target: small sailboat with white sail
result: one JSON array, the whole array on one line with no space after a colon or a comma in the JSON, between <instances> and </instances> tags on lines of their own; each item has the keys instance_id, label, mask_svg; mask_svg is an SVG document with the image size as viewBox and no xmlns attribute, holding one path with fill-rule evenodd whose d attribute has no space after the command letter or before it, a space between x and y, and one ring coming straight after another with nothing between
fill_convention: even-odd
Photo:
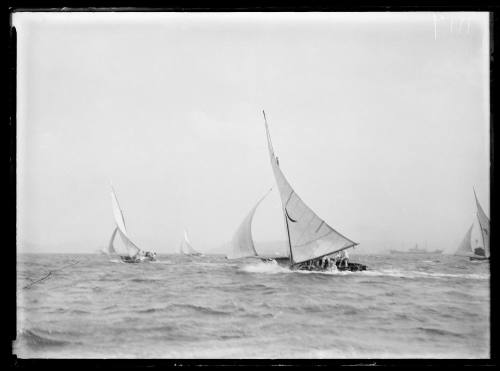
<instances>
[{"instance_id":1,"label":"small sailboat with white sail","mask_svg":"<svg viewBox=\"0 0 500 371\"><path fill-rule=\"evenodd\" d=\"M194 249L188 237L187 231L185 229L184 231L184 238L182 242L181 243L179 250L180 250L180 254L190 256L202 256L202 254Z\"/></svg>"},{"instance_id":2,"label":"small sailboat with white sail","mask_svg":"<svg viewBox=\"0 0 500 371\"><path fill-rule=\"evenodd\" d=\"M241 223L234 235L231 241L230 246L231 251L225 258L233 260L235 259L256 258L265 262L285 260L284 261L288 262L288 257L268 257L258 254L255 247L252 235L252 223L254 215L258 207L269 194L272 190L272 187L253 207L248 213Z\"/></svg>"},{"instance_id":3,"label":"small sailboat with white sail","mask_svg":"<svg viewBox=\"0 0 500 371\"><path fill-rule=\"evenodd\" d=\"M280 195L288 242L289 252L288 265L291 269L304 270L314 270L321 271L331 269L334 262L338 270L348 270L353 271L366 270L366 266L358 263L349 262L345 250L355 247L359 244L352 241L335 230L309 208L296 193L281 170L278 159L274 151L272 144L265 112L263 111L269 153L271 165Z\"/></svg>"},{"instance_id":4,"label":"small sailboat with white sail","mask_svg":"<svg viewBox=\"0 0 500 371\"><path fill-rule=\"evenodd\" d=\"M490 231L490 221L484 212L478 200L475 190L474 191L476 206L476 211L473 220L457 250L456 250L455 255L464 256L468 257L472 261L489 261L490 257L490 243L489 239Z\"/></svg>"},{"instance_id":5,"label":"small sailboat with white sail","mask_svg":"<svg viewBox=\"0 0 500 371\"><path fill-rule=\"evenodd\" d=\"M113 213L116 225L115 229L114 229L108 245L108 255L113 256L119 256L122 261L126 263L138 263L144 261L156 261L156 253L142 250L134 243L132 242L126 229L123 213L120 207L113 187L111 185L111 194ZM122 242L121 244L115 246L115 239L117 234L119 235Z\"/></svg>"}]
</instances>

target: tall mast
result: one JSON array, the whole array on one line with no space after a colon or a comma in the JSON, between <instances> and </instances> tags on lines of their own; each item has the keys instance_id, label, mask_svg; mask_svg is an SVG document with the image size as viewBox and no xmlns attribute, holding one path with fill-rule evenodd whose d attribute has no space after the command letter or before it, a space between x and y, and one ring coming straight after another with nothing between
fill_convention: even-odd
<instances>
[{"instance_id":1,"label":"tall mast","mask_svg":"<svg viewBox=\"0 0 500 371\"><path fill-rule=\"evenodd\" d=\"M124 227L126 228L125 220L124 217L124 213L118 201L115 190L112 184L110 184L111 189L114 197L116 201L116 203L120 212L122 216L122 219Z\"/></svg>"},{"instance_id":2,"label":"tall mast","mask_svg":"<svg viewBox=\"0 0 500 371\"><path fill-rule=\"evenodd\" d=\"M291 245L290 234L288 222L285 209L283 209L284 216L285 220L286 230L287 230L287 234L289 249L290 261L290 265L293 265L293 255Z\"/></svg>"},{"instance_id":3,"label":"tall mast","mask_svg":"<svg viewBox=\"0 0 500 371\"><path fill-rule=\"evenodd\" d=\"M480 228L483 245L483 249L486 257L486 246L484 238L484 233L482 224L478 214L479 204L479 202L476 195L474 187L473 186L474 197L475 195L476 207L476 217L478 221L479 227Z\"/></svg>"},{"instance_id":4,"label":"tall mast","mask_svg":"<svg viewBox=\"0 0 500 371\"><path fill-rule=\"evenodd\" d=\"M285 207L282 205L282 210L285 222L285 227L286 225L288 244L289 248L290 264L291 266L293 263L293 255L291 246L291 242L289 228L286 213ZM269 152L271 153L273 158L275 158L274 150L272 144L266 117L265 112L263 109L263 114L265 123L267 139L268 143Z\"/></svg>"}]
</instances>

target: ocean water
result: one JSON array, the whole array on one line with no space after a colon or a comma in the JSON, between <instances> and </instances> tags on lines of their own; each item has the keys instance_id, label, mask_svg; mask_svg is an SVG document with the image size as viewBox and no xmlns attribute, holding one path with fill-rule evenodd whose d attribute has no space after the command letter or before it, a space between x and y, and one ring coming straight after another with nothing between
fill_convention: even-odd
<instances>
[{"instance_id":1,"label":"ocean water","mask_svg":"<svg viewBox=\"0 0 500 371\"><path fill-rule=\"evenodd\" d=\"M352 255L351 260L368 265L368 271L327 273L293 272L274 264L253 261L229 261L221 256L187 257L176 255L159 256L159 263L127 264L98 255L22 254L18 256L17 323L17 338L12 349L21 358L354 358L488 358L490 354L490 314L489 263L469 261L465 258L443 255ZM29 288L22 288L53 270L64 267Z\"/></svg>"}]
</instances>

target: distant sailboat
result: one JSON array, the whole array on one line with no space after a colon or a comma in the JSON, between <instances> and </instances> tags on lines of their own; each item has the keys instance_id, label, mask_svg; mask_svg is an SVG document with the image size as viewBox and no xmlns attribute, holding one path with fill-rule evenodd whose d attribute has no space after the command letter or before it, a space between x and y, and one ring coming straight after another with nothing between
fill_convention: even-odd
<instances>
[{"instance_id":1,"label":"distant sailboat","mask_svg":"<svg viewBox=\"0 0 500 371\"><path fill-rule=\"evenodd\" d=\"M470 260L490 260L490 243L489 239L490 231L490 223L489 219L484 212L477 198L477 196L474 189L474 193L476 204L476 214L472 224L469 228L460 245L455 253L455 255L469 256Z\"/></svg>"},{"instance_id":2,"label":"distant sailboat","mask_svg":"<svg viewBox=\"0 0 500 371\"><path fill-rule=\"evenodd\" d=\"M281 198L282 204L282 209L284 217L288 240L289 250L289 266L293 269L302 269L305 265L316 262L320 259L353 247L359 244L342 235L331 227L322 219L318 216L306 205L296 193L288 182L280 168L278 159L274 152L265 113L263 110L270 159L272 168ZM366 266L355 263L349 263L348 270L365 270Z\"/></svg>"},{"instance_id":3,"label":"distant sailboat","mask_svg":"<svg viewBox=\"0 0 500 371\"><path fill-rule=\"evenodd\" d=\"M144 252L135 244L131 240L126 229L123 213L120 207L113 187L111 187L111 194L113 213L116 225L109 242L108 247L108 255L118 255L122 261L129 263L137 263L146 260L156 260L154 257L155 253ZM117 249L114 244L117 232L123 244L124 245Z\"/></svg>"},{"instance_id":4,"label":"distant sailboat","mask_svg":"<svg viewBox=\"0 0 500 371\"><path fill-rule=\"evenodd\" d=\"M196 256L201 256L202 254L196 251L192 246L190 242L186 231L184 229L184 239L181 243L180 248L180 253L185 255Z\"/></svg>"},{"instance_id":5,"label":"distant sailboat","mask_svg":"<svg viewBox=\"0 0 500 371\"><path fill-rule=\"evenodd\" d=\"M258 258L264 261L269 261L281 258L272 257L272 258L263 256L258 254L255 248L251 228L254 215L258 207L264 199L268 196L272 189L272 187L254 206L245 217L233 237L231 243L231 252L227 255L227 259L254 258ZM288 260L288 256L284 259Z\"/></svg>"},{"instance_id":6,"label":"distant sailboat","mask_svg":"<svg viewBox=\"0 0 500 371\"><path fill-rule=\"evenodd\" d=\"M472 254L471 233L472 235L473 224L471 224L459 246L456 252L455 251L455 255L465 256L469 256Z\"/></svg>"}]
</instances>

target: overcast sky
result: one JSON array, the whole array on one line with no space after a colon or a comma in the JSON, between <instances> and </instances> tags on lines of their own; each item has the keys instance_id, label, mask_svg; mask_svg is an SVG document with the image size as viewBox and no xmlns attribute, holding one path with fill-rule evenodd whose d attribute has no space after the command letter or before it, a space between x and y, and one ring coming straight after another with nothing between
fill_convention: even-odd
<instances>
[{"instance_id":1,"label":"overcast sky","mask_svg":"<svg viewBox=\"0 0 500 371\"><path fill-rule=\"evenodd\" d=\"M142 248L163 253L176 252L186 227L194 247L203 252L229 241L245 215L274 182L267 151L262 109L266 110L273 143L283 171L301 198L332 227L361 245L356 250L367 254L389 248L408 248L416 245L455 251L471 223L475 210L473 185L485 211L489 216L489 32L488 13L404 13L211 13L16 13L13 21L18 37L18 84L17 93L18 251L92 252L106 245L114 228L109 182L113 182L132 240ZM253 227L254 239L259 242L286 239L277 188L256 211Z\"/></svg>"}]
</instances>

